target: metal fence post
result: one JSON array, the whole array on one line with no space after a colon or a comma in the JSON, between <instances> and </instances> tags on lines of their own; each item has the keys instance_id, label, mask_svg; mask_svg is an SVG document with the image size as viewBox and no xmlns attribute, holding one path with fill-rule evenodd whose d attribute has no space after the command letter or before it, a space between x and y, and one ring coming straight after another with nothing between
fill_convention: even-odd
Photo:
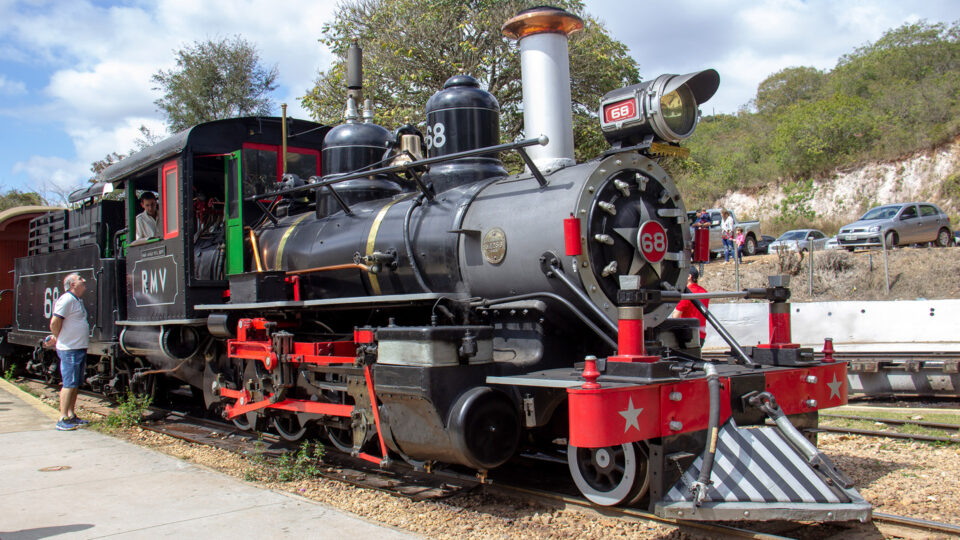
<instances>
[{"instance_id":1,"label":"metal fence post","mask_svg":"<svg viewBox=\"0 0 960 540\"><path fill-rule=\"evenodd\" d=\"M813 284L814 267L813 269L814 261L815 239L810 239L810 246L808 251L810 260L809 261L809 296L812 301L813 295Z\"/></svg>"},{"instance_id":2,"label":"metal fence post","mask_svg":"<svg viewBox=\"0 0 960 540\"><path fill-rule=\"evenodd\" d=\"M889 295L890 291L890 284L888 266L887 250L886 237L886 232L880 231L884 234L881 234L881 240L883 252L883 257L885 276L885 286L886 294Z\"/></svg>"},{"instance_id":3,"label":"metal fence post","mask_svg":"<svg viewBox=\"0 0 960 540\"><path fill-rule=\"evenodd\" d=\"M735 260L735 291L741 291L740 282L740 278L739 259L735 250L734 256Z\"/></svg>"}]
</instances>

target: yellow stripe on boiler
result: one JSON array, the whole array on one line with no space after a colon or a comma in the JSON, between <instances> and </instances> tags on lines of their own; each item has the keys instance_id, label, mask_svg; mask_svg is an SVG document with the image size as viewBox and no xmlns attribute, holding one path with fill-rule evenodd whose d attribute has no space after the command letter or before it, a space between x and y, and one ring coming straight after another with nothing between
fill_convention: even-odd
<instances>
[{"instance_id":1,"label":"yellow stripe on boiler","mask_svg":"<svg viewBox=\"0 0 960 540\"><path fill-rule=\"evenodd\" d=\"M366 256L371 256L374 252L377 233L389 209L394 205L408 198L411 194L407 194L388 203L380 209L372 223L368 237L366 247ZM381 295L381 290L377 276L371 272L367 272L368 279L370 283L372 291L374 295Z\"/></svg>"},{"instance_id":2,"label":"yellow stripe on boiler","mask_svg":"<svg viewBox=\"0 0 960 540\"><path fill-rule=\"evenodd\" d=\"M296 227L300 222L311 214L309 212L303 214L295 220L285 232L282 237L275 259L275 270L282 270L282 257L286 243Z\"/></svg>"}]
</instances>

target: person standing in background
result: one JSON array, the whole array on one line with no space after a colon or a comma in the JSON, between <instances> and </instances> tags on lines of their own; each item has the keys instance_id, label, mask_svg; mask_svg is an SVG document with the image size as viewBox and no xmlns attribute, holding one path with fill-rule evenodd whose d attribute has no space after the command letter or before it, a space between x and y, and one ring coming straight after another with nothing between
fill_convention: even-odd
<instances>
[{"instance_id":1,"label":"person standing in background","mask_svg":"<svg viewBox=\"0 0 960 540\"><path fill-rule=\"evenodd\" d=\"M733 238L734 226L734 221L728 210L723 209L721 213L722 218L721 223L721 238L723 243L725 263L729 261L730 257L733 256L734 242Z\"/></svg>"},{"instance_id":2,"label":"person standing in background","mask_svg":"<svg viewBox=\"0 0 960 540\"><path fill-rule=\"evenodd\" d=\"M706 335L706 318L693 304L691 300L685 299L679 302L670 317L673 318L695 318L699 320L699 328L700 344L704 342ZM687 282L687 292L700 294L708 292L698 284L699 272L695 267L691 267ZM709 300L705 299L700 301L706 310L709 304Z\"/></svg>"}]
</instances>

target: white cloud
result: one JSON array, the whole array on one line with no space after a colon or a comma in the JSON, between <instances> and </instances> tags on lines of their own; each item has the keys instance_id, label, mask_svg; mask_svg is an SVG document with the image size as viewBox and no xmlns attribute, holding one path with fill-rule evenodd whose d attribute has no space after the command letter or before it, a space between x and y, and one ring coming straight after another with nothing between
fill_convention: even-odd
<instances>
[{"instance_id":1,"label":"white cloud","mask_svg":"<svg viewBox=\"0 0 960 540\"><path fill-rule=\"evenodd\" d=\"M602 18L613 37L625 43L638 63L645 78L651 78L662 73L683 73L713 67L720 72L721 85L715 97L703 107L704 112L733 113L754 97L758 84L768 76L787 67L810 66L827 70L832 69L841 56L879 38L886 30L921 19L949 22L960 19L960 3L946 0L880 0L849 2L835 2L827 0L758 0L747 2L732 0L705 2L694 0L673 0L667 12L647 10L616 0L587 0L587 11Z\"/></svg>"},{"instance_id":2,"label":"white cloud","mask_svg":"<svg viewBox=\"0 0 960 540\"><path fill-rule=\"evenodd\" d=\"M0 58L49 66L52 72L44 93L48 100L0 112L22 118L26 113L60 125L72 140L78 164L70 166L61 158L37 155L16 164L13 172L27 174L34 181L45 181L53 175L59 184L71 181L79 185L89 176L89 163L111 152L126 153L140 134L137 128L145 123L155 132L162 131L163 122L153 103L159 97L150 77L159 70L175 66L174 51L194 42L240 35L258 47L263 65L278 65L277 115L280 101L288 103L290 116L308 117L296 99L311 87L318 69L327 69L331 56L318 42L323 24L331 18L336 5L335 0L297 0L279 3L262 0L162 0L156 3L142 2L124 6L105 6L87 1L51 2L40 0L29 5L0 2L0 36ZM0 78L0 94L6 87Z\"/></svg>"},{"instance_id":3,"label":"white cloud","mask_svg":"<svg viewBox=\"0 0 960 540\"><path fill-rule=\"evenodd\" d=\"M89 163L85 165L77 161L55 156L32 156L26 160L15 164L12 169L13 174L24 173L31 179L31 184L28 189L39 191L49 200L56 202L62 202L70 192L82 185L78 179L89 175Z\"/></svg>"},{"instance_id":4,"label":"white cloud","mask_svg":"<svg viewBox=\"0 0 960 540\"><path fill-rule=\"evenodd\" d=\"M0 95L5 95L9 96L16 95L21 95L26 93L26 85L21 81L11 80L7 79L4 75L0 74Z\"/></svg>"},{"instance_id":5,"label":"white cloud","mask_svg":"<svg viewBox=\"0 0 960 540\"><path fill-rule=\"evenodd\" d=\"M153 71L150 66L129 62L105 60L88 71L60 70L52 76L46 91L62 110L65 124L108 126L122 123L132 116L149 116L154 114L154 100L156 96L150 80Z\"/></svg>"},{"instance_id":6,"label":"white cloud","mask_svg":"<svg viewBox=\"0 0 960 540\"><path fill-rule=\"evenodd\" d=\"M281 2L262 0L133 0L112 6L99 0L0 0L0 61L48 71L44 92L26 93L27 86L37 86L34 80L6 70L0 77L0 95L17 94L21 102L0 111L0 115L35 119L56 125L73 141L74 157L34 156L19 162L14 169L36 181L83 182L89 175L89 163L111 152L127 152L139 134L138 125L162 126L162 118L153 103L158 96L149 77L158 70L174 67L174 51L195 41L239 35L258 46L263 64L279 67L279 87L274 100L288 103L290 116L307 117L297 100L312 84L318 71L328 68L332 54L316 41L336 9L336 0L292 0ZM960 4L953 0L863 0L855 2L831 2L827 0L717 0L713 1L675 0L661 10L651 4L618 0L586 0L587 11L605 21L612 37L627 44L647 79L664 72L681 73L712 67L719 69L722 83L717 95L704 106L704 112L734 112L754 96L757 84L772 73L789 66L811 65L821 69L832 69L839 56L879 37L887 29L915 20L950 21L960 18Z\"/></svg>"}]
</instances>

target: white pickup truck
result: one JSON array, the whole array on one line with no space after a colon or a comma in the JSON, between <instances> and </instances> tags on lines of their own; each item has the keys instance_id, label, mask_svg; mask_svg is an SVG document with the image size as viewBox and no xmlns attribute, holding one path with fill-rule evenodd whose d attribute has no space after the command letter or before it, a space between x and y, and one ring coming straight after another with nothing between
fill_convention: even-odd
<instances>
[{"instance_id":1,"label":"white pickup truck","mask_svg":"<svg viewBox=\"0 0 960 540\"><path fill-rule=\"evenodd\" d=\"M730 210L730 215L733 217L735 233L737 227L742 227L745 236L744 249L744 255L751 256L757 254L757 243L761 236L760 221L751 221L739 222L734 212ZM706 210L710 217L711 222L710 231L710 248L712 253L722 253L723 249L721 237L721 209L717 208ZM696 212L688 212L687 214L691 227L697 219ZM691 228L691 238L693 234L693 229Z\"/></svg>"}]
</instances>

